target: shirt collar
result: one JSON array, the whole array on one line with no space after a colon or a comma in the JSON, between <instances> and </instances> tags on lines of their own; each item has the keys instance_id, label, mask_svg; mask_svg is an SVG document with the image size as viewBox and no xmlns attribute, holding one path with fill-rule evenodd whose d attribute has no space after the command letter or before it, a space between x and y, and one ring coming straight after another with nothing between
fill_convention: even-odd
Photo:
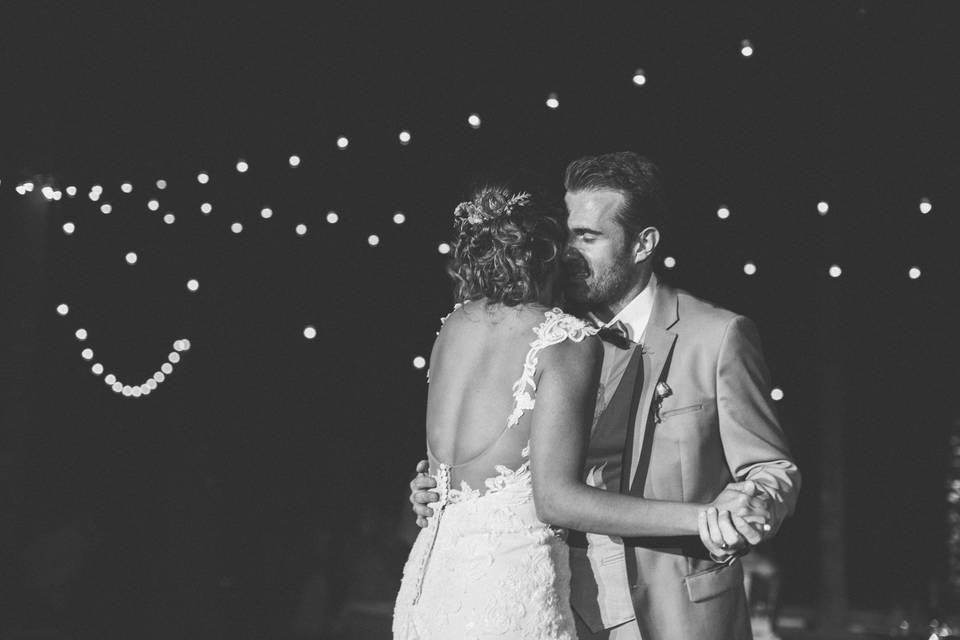
<instances>
[{"instance_id":1,"label":"shirt collar","mask_svg":"<svg viewBox=\"0 0 960 640\"><path fill-rule=\"evenodd\" d=\"M652 274L646 287L617 314L607 322L603 322L592 313L586 314L591 322L599 328L609 326L619 321L626 325L628 337L632 342L639 343L645 330L652 311L654 296L658 284L656 274Z\"/></svg>"}]
</instances>

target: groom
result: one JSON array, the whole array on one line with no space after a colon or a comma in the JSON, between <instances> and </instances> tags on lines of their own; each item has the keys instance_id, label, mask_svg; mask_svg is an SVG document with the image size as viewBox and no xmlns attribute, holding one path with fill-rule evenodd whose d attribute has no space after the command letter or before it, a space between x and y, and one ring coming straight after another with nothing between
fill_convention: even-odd
<instances>
[{"instance_id":1,"label":"groom","mask_svg":"<svg viewBox=\"0 0 960 640\"><path fill-rule=\"evenodd\" d=\"M580 640L665 640L677 638L739 640L752 638L739 556L762 538L772 536L795 506L800 480L770 399L769 378L753 322L659 282L652 268L667 213L658 169L649 160L627 151L577 159L567 167L565 182L570 238L565 260L569 274L568 300L586 308L605 341L596 420L591 433L586 465L587 484L651 499L708 503L727 487L768 498L772 519L770 530L760 533L732 514L709 511L700 521L700 537L622 538L571 531L571 603L576 615ZM421 474L411 482L413 509L421 517L430 515L428 504L436 499L433 480Z\"/></svg>"}]
</instances>

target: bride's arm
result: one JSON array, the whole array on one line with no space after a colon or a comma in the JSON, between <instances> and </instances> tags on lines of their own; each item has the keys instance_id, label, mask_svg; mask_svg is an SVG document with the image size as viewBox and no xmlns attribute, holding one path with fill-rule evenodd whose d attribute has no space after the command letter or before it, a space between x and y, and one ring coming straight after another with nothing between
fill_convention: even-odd
<instances>
[{"instance_id":1,"label":"bride's arm","mask_svg":"<svg viewBox=\"0 0 960 640\"><path fill-rule=\"evenodd\" d=\"M591 487L583 481L584 462L593 415L602 359L602 345L597 338L589 338L580 343L566 341L541 352L540 362L542 371L538 386L531 430L531 463L535 504L538 516L544 522L577 530L626 537L649 536L698 535L698 514L709 505L643 499ZM733 491L723 494L713 505L730 509L732 514L768 516L761 501Z\"/></svg>"}]
</instances>

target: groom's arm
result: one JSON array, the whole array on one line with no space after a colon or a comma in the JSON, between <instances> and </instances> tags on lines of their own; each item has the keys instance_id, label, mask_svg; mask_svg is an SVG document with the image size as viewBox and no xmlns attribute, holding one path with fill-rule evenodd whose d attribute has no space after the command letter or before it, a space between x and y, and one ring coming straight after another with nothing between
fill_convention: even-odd
<instances>
[{"instance_id":1,"label":"groom's arm","mask_svg":"<svg viewBox=\"0 0 960 640\"><path fill-rule=\"evenodd\" d=\"M775 534L786 515L793 514L801 481L800 473L790 453L770 395L770 377L762 354L758 332L754 324L744 316L737 316L730 321L721 340L717 368L717 398L719 426L725 456L732 475L739 481L751 480L771 498L772 528L770 535Z\"/></svg>"}]
</instances>

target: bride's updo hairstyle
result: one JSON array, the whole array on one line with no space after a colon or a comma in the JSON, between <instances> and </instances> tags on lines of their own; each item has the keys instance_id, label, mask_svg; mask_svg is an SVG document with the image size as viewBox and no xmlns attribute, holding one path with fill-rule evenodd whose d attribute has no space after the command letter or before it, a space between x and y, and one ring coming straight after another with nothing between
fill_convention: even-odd
<instances>
[{"instance_id":1,"label":"bride's updo hairstyle","mask_svg":"<svg viewBox=\"0 0 960 640\"><path fill-rule=\"evenodd\" d=\"M566 236L566 230L562 208L550 202L546 196L499 186L485 186L476 190L471 201L461 203L454 211L456 233L447 270L454 283L454 297L459 302L484 298L490 303L500 303L511 306L538 301L557 280L552 277L557 271Z\"/></svg>"}]
</instances>

